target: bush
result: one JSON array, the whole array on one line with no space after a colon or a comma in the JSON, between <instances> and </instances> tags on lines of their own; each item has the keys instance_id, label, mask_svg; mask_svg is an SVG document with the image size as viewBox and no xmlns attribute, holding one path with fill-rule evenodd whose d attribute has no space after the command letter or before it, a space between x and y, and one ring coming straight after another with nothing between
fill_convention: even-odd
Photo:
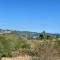
<instances>
[{"instance_id":1,"label":"bush","mask_svg":"<svg viewBox=\"0 0 60 60\"><path fill-rule=\"evenodd\" d=\"M12 53L15 48L16 40L14 38L14 41L12 37L8 38L3 36L0 36L0 57L9 57L7 56L11 57L12 55Z\"/></svg>"}]
</instances>

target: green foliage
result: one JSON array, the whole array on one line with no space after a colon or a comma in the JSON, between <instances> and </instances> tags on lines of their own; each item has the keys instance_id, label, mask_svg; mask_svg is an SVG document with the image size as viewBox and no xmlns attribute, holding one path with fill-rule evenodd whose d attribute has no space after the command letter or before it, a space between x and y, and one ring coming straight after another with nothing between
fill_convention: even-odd
<instances>
[{"instance_id":1,"label":"green foliage","mask_svg":"<svg viewBox=\"0 0 60 60\"><path fill-rule=\"evenodd\" d=\"M60 52L60 40L59 39L55 39L55 41L53 41L54 39L53 39L53 36L50 35L51 35L45 32L42 32L39 37L36 38L36 41L35 40L33 40L33 38L29 36L27 38L26 36L20 36L19 38L18 36L12 35L11 34L10 35L2 35L0 36L0 57L10 57L13 56L13 51L15 53L17 51L21 53L20 51L21 51L20 49L22 49L22 52L26 53L32 56L39 56L40 57L43 54L45 56L44 54L50 54L52 50L53 51L53 47L56 47L56 50L58 50ZM40 38L40 40L37 40L38 39ZM32 39L30 40L30 39ZM28 40L27 40L28 39ZM32 40L33 40L33 41ZM19 51L20 50L20 51ZM48 52L47 51L48 51ZM50 52L49 52L50 51Z\"/></svg>"},{"instance_id":2,"label":"green foliage","mask_svg":"<svg viewBox=\"0 0 60 60\"><path fill-rule=\"evenodd\" d=\"M57 39L55 42L55 46L56 50L60 52L60 39Z\"/></svg>"},{"instance_id":3,"label":"green foliage","mask_svg":"<svg viewBox=\"0 0 60 60\"><path fill-rule=\"evenodd\" d=\"M15 48L18 49L23 48L28 49L26 48L30 48L30 44L26 43L28 42L24 40L17 40L17 43Z\"/></svg>"},{"instance_id":4,"label":"green foliage","mask_svg":"<svg viewBox=\"0 0 60 60\"><path fill-rule=\"evenodd\" d=\"M58 34L57 36L56 34L56 39L60 38L60 34Z\"/></svg>"},{"instance_id":5,"label":"green foliage","mask_svg":"<svg viewBox=\"0 0 60 60\"><path fill-rule=\"evenodd\" d=\"M3 57L8 56L12 56L12 51L14 50L15 44L15 40L11 40L14 38L10 37L12 38L7 38L3 36L0 36L0 56L5 56Z\"/></svg>"},{"instance_id":6,"label":"green foliage","mask_svg":"<svg viewBox=\"0 0 60 60\"><path fill-rule=\"evenodd\" d=\"M42 39L47 40L47 39L52 40L54 37L48 33L47 34L44 30L42 33L40 33L39 37L42 41Z\"/></svg>"}]
</instances>

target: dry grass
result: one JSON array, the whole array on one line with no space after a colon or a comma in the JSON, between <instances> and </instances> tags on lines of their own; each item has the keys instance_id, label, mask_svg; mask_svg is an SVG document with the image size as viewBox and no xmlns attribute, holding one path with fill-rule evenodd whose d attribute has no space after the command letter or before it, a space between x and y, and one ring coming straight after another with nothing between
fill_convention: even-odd
<instances>
[{"instance_id":1,"label":"dry grass","mask_svg":"<svg viewBox=\"0 0 60 60\"><path fill-rule=\"evenodd\" d=\"M40 42L35 42L33 44L31 43L31 45L35 46L35 47L33 47L34 50L32 51L32 53L34 53L37 52L38 54L34 56L39 56L39 58L36 58L36 57L32 57L32 55L29 56L29 54L27 55L27 53L25 53L26 55L25 55L22 53L23 55L21 55L17 57L12 57L12 58L4 58L3 56L2 60L60 60L60 54L59 53L60 53L60 51L57 51L58 49L56 48L56 46L55 46L56 44L55 44L55 40L51 41L48 40L48 41L40 41ZM57 46L59 49L60 47ZM35 44L35 45L34 45ZM25 50L24 50L25 51ZM28 52L28 51L27 52ZM31 53L31 52L30 53Z\"/></svg>"}]
</instances>

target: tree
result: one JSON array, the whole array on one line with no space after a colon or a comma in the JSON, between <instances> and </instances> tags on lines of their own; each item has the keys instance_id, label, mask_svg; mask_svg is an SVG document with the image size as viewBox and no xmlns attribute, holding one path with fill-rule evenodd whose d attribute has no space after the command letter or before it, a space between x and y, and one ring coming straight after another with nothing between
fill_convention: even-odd
<instances>
[{"instance_id":1,"label":"tree","mask_svg":"<svg viewBox=\"0 0 60 60\"><path fill-rule=\"evenodd\" d=\"M52 40L54 38L51 34L47 33L44 31L41 33L40 32L39 38L41 39L48 40L46 39Z\"/></svg>"},{"instance_id":2,"label":"tree","mask_svg":"<svg viewBox=\"0 0 60 60\"><path fill-rule=\"evenodd\" d=\"M44 30L41 34L40 32L39 38L41 39L45 39L43 40L47 39L47 34Z\"/></svg>"}]
</instances>

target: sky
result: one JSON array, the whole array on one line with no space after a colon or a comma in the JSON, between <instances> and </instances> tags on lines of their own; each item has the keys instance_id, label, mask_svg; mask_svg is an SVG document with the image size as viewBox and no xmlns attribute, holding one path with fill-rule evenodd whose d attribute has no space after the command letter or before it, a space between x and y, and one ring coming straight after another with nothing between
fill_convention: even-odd
<instances>
[{"instance_id":1,"label":"sky","mask_svg":"<svg viewBox=\"0 0 60 60\"><path fill-rule=\"evenodd\" d=\"M46 32L55 33L60 33L60 1L58 0L0 0L0 29L10 29L14 30L27 31L42 32L44 29Z\"/></svg>"}]
</instances>

